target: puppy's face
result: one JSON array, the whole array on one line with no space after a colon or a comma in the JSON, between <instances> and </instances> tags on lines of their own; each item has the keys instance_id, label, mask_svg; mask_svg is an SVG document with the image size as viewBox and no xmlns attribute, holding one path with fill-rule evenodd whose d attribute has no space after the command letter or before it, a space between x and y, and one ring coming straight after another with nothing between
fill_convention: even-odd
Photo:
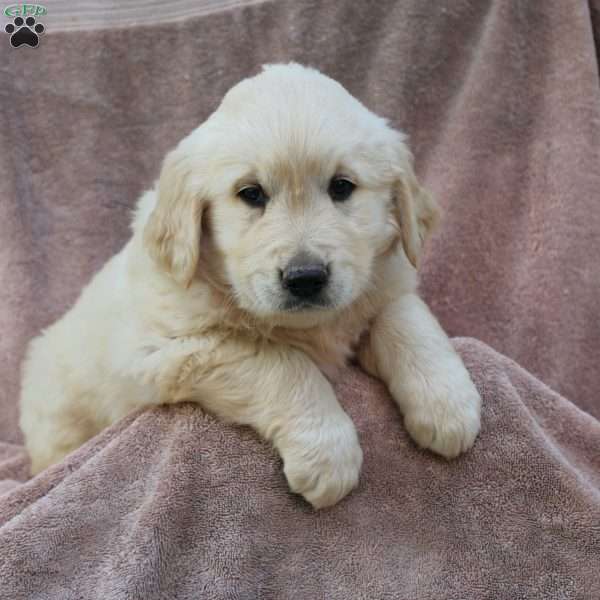
<instances>
[{"instance_id":1,"label":"puppy's face","mask_svg":"<svg viewBox=\"0 0 600 600\"><path fill-rule=\"evenodd\" d=\"M198 264L209 259L222 282L229 287L239 307L255 315L296 326L310 326L329 317L350 304L368 287L382 283L372 280L373 262L401 236L407 256L414 265L424 234L436 215L434 206L415 180L408 151L401 136L352 97L339 84L313 70L294 65L269 67L255 78L245 80L228 92L218 110L167 157L159 184L159 202L146 228L146 242L152 254L185 286L198 276Z\"/></svg>"}]
</instances>

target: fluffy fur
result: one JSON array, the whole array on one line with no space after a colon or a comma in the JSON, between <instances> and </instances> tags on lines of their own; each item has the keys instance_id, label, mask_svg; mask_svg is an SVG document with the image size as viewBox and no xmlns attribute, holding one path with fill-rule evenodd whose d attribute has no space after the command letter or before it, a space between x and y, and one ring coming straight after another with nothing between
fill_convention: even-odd
<instances>
[{"instance_id":1,"label":"fluffy fur","mask_svg":"<svg viewBox=\"0 0 600 600\"><path fill-rule=\"evenodd\" d=\"M222 419L251 426L278 448L290 487L317 508L335 504L357 484L363 454L352 422L339 405L329 380L353 353L365 369L385 381L404 416L407 429L417 443L450 459L472 446L479 429L480 398L464 366L433 316L416 294L416 266L424 241L437 219L437 206L416 180L404 136L368 110L336 82L314 70L296 64L267 66L259 75L242 81L227 93L218 109L166 157L156 189L143 194L137 206L129 242L92 280L71 310L31 342L23 369L21 419L34 474L62 458L105 427L136 408L191 399ZM321 305L289 307L280 273L298 256L311 256L328 265L329 278ZM333 176L345 176L357 185L345 202L332 202L327 189ZM250 207L236 195L247 184L260 184L270 198L264 208Z\"/></svg>"}]
</instances>

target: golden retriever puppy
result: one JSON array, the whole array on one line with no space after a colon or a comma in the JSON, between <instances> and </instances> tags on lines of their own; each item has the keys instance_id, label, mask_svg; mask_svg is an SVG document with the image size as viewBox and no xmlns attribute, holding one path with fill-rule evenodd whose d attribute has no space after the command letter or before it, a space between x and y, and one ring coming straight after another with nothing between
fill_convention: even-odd
<instances>
[{"instance_id":1,"label":"golden retriever puppy","mask_svg":"<svg viewBox=\"0 0 600 600\"><path fill-rule=\"evenodd\" d=\"M470 448L480 427L480 396L442 329L416 293L416 265L424 241L437 218L436 204L417 182L404 136L353 98L341 85L313 69L290 64L269 66L230 89L215 112L166 156L157 186L139 199L128 244L91 280L72 309L30 344L23 371L21 421L34 474L65 456L103 428L137 408L193 400L205 410L227 421L251 426L279 450L290 488L317 508L335 504L357 484L363 455L353 423L338 403L330 381L353 353L365 369L385 382L403 414L406 428L418 444L450 459Z\"/></svg>"}]
</instances>

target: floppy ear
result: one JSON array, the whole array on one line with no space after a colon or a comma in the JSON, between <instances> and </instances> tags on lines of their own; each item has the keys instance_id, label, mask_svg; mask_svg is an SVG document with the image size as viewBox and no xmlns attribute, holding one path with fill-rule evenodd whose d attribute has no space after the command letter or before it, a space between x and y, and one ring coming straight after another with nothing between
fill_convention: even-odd
<instances>
[{"instance_id":1,"label":"floppy ear","mask_svg":"<svg viewBox=\"0 0 600 600\"><path fill-rule=\"evenodd\" d=\"M204 204L198 191L194 189L191 180L192 170L186 153L179 147L167 154L163 164L157 190L158 197L156 205L144 229L144 242L151 257L178 282L186 287L190 284L195 272L199 256L199 249L201 230L201 221Z\"/></svg>"},{"instance_id":2,"label":"floppy ear","mask_svg":"<svg viewBox=\"0 0 600 600\"><path fill-rule=\"evenodd\" d=\"M416 268L423 244L428 236L433 230L439 221L440 212L437 204L429 193L419 183L414 172L412 155L406 150L402 166L402 173L396 182L394 192L394 215L400 229L404 251L411 264Z\"/></svg>"}]
</instances>

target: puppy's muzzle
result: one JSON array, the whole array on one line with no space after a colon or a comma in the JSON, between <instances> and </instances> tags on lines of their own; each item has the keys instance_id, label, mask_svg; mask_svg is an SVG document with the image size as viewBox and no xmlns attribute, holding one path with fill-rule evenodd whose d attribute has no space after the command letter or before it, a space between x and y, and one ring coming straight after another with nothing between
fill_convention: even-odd
<instances>
[{"instance_id":1,"label":"puppy's muzzle","mask_svg":"<svg viewBox=\"0 0 600 600\"><path fill-rule=\"evenodd\" d=\"M280 274L282 287L290 293L295 298L302 300L313 300L318 296L328 283L329 277L329 267L320 261L305 255L299 255L293 259Z\"/></svg>"}]
</instances>

